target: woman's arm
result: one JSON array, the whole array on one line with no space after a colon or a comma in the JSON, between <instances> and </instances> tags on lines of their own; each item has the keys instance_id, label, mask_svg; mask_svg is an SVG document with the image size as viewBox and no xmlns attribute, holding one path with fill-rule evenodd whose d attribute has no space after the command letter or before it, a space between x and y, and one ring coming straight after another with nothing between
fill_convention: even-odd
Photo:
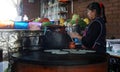
<instances>
[{"instance_id":1,"label":"woman's arm","mask_svg":"<svg viewBox=\"0 0 120 72\"><path fill-rule=\"evenodd\" d=\"M70 34L71 38L78 38L80 41L82 38L83 37L76 32L71 32Z\"/></svg>"}]
</instances>

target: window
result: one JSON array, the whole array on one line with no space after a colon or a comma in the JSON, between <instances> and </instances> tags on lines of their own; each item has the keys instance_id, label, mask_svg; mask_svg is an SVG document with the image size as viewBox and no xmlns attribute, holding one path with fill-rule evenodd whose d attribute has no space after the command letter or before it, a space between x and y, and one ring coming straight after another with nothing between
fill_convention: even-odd
<instances>
[{"instance_id":1,"label":"window","mask_svg":"<svg viewBox=\"0 0 120 72\"><path fill-rule=\"evenodd\" d=\"M17 16L21 14L22 10L22 6L21 5L22 1L20 0L0 0L0 20L14 20Z\"/></svg>"}]
</instances>

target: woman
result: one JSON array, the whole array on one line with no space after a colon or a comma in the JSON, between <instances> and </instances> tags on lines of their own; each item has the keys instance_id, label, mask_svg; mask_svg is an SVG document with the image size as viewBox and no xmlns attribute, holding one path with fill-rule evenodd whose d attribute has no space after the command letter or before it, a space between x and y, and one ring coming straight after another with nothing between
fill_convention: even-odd
<instances>
[{"instance_id":1,"label":"woman","mask_svg":"<svg viewBox=\"0 0 120 72\"><path fill-rule=\"evenodd\" d=\"M97 51L95 52L104 53L106 52L106 29L105 22L106 24L106 19L104 11L104 7L103 4L100 4L96 2L92 2L94 3L90 3L87 7L87 13L88 17L91 21L87 28L85 29L85 33L82 35L84 36L82 36L77 33L70 33L71 37L73 38L77 38L81 40L82 44L82 48L88 49L92 49Z\"/></svg>"}]
</instances>

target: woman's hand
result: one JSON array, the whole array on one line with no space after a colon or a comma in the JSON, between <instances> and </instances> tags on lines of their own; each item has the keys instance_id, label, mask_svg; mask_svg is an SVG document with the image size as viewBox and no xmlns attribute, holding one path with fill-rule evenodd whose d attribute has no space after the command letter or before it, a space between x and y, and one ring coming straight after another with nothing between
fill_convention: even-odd
<instances>
[{"instance_id":1,"label":"woman's hand","mask_svg":"<svg viewBox=\"0 0 120 72\"><path fill-rule=\"evenodd\" d=\"M81 40L82 38L83 37L76 32L70 32L70 36L73 38L77 38Z\"/></svg>"}]
</instances>

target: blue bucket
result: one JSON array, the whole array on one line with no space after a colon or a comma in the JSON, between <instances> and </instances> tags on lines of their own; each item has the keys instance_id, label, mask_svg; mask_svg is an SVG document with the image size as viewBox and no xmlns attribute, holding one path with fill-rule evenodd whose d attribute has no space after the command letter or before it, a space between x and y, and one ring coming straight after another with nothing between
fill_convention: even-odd
<instances>
[{"instance_id":1,"label":"blue bucket","mask_svg":"<svg viewBox=\"0 0 120 72\"><path fill-rule=\"evenodd\" d=\"M28 29L28 22L22 21L15 21L14 24L14 29Z\"/></svg>"}]
</instances>

